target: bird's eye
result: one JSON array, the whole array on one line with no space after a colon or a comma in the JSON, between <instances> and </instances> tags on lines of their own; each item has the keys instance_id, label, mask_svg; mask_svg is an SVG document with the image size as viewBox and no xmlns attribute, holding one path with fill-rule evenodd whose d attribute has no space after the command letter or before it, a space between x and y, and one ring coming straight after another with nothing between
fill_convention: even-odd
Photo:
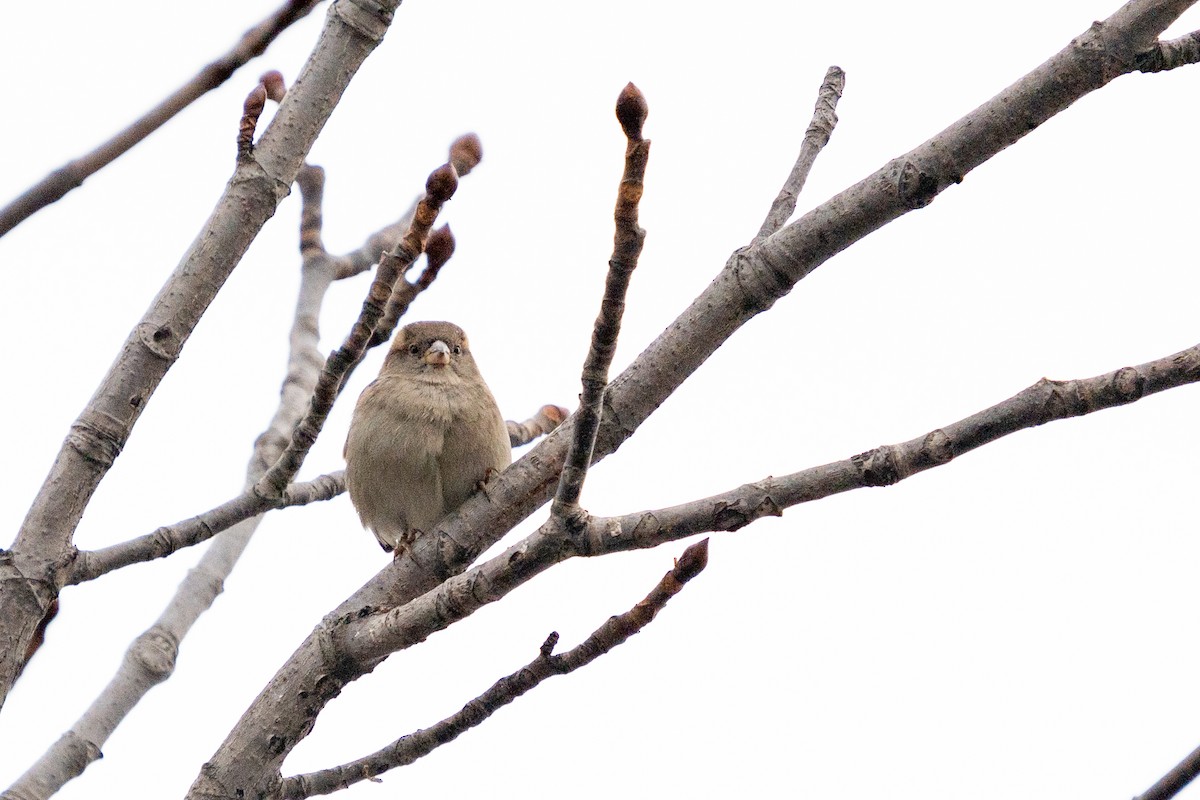
<instances>
[{"instance_id":1,"label":"bird's eye","mask_svg":"<svg viewBox=\"0 0 1200 800\"><path fill-rule=\"evenodd\" d=\"M455 345L453 348L453 353L456 355L461 355L463 350L461 345Z\"/></svg>"},{"instance_id":2,"label":"bird's eye","mask_svg":"<svg viewBox=\"0 0 1200 800\"><path fill-rule=\"evenodd\" d=\"M419 345L413 344L409 346L408 351L410 354L415 356L420 353L420 349Z\"/></svg>"}]
</instances>

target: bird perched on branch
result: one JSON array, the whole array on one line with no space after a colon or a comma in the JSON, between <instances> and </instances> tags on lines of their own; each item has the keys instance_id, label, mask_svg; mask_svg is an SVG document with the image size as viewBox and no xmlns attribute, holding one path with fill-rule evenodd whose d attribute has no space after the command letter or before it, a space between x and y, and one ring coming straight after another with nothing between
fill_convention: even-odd
<instances>
[{"instance_id":1,"label":"bird perched on branch","mask_svg":"<svg viewBox=\"0 0 1200 800\"><path fill-rule=\"evenodd\" d=\"M441 518L461 505L480 485L511 462L511 450L505 422L472 357L466 335L459 327L447 322L418 322L406 326L398 332L376 380L366 387L356 405L344 450L347 490L364 526L372 531L385 551L404 552L417 536L430 530Z\"/></svg>"}]
</instances>

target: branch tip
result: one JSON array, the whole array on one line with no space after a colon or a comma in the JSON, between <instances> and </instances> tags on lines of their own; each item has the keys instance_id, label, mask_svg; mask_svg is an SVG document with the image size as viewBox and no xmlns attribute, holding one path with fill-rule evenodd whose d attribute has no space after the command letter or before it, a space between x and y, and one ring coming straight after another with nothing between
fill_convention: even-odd
<instances>
[{"instance_id":1,"label":"branch tip","mask_svg":"<svg viewBox=\"0 0 1200 800\"><path fill-rule=\"evenodd\" d=\"M450 146L450 162L460 176L466 175L482 161L482 145L479 137L472 131L457 138Z\"/></svg>"},{"instance_id":2,"label":"branch tip","mask_svg":"<svg viewBox=\"0 0 1200 800\"><path fill-rule=\"evenodd\" d=\"M239 159L250 155L253 150L253 144L254 134L261 114L264 109L267 97L267 90L262 83L258 83L248 94L243 105L243 113L239 123L237 139L237 150Z\"/></svg>"},{"instance_id":3,"label":"branch tip","mask_svg":"<svg viewBox=\"0 0 1200 800\"><path fill-rule=\"evenodd\" d=\"M556 631L552 631L541 646L540 649L540 655L544 658L548 658L552 655L561 635Z\"/></svg>"},{"instance_id":4,"label":"branch tip","mask_svg":"<svg viewBox=\"0 0 1200 800\"><path fill-rule=\"evenodd\" d=\"M286 85L282 74L277 70L271 70L264 73L260 78L260 84L265 87L268 98L277 103L281 102L286 91Z\"/></svg>"},{"instance_id":5,"label":"branch tip","mask_svg":"<svg viewBox=\"0 0 1200 800\"><path fill-rule=\"evenodd\" d=\"M706 538L688 547L676 561L673 572L677 580L684 583L695 577L707 567L709 538Z\"/></svg>"},{"instance_id":6,"label":"branch tip","mask_svg":"<svg viewBox=\"0 0 1200 800\"><path fill-rule=\"evenodd\" d=\"M256 123L264 108L268 94L266 88L261 82L250 91L244 102L243 111L244 116L248 118L253 118L254 122Z\"/></svg>"},{"instance_id":7,"label":"branch tip","mask_svg":"<svg viewBox=\"0 0 1200 800\"><path fill-rule=\"evenodd\" d=\"M571 414L568 408L555 405L549 404L542 407L539 411L556 426L560 425Z\"/></svg>"},{"instance_id":8,"label":"branch tip","mask_svg":"<svg viewBox=\"0 0 1200 800\"><path fill-rule=\"evenodd\" d=\"M616 114L627 138L632 141L642 141L642 128L648 114L648 107L644 94L630 81L620 93L616 106Z\"/></svg>"},{"instance_id":9,"label":"branch tip","mask_svg":"<svg viewBox=\"0 0 1200 800\"><path fill-rule=\"evenodd\" d=\"M452 163L447 163L431 172L426 184L426 191L430 202L435 205L440 205L450 199L456 190L458 183L458 175Z\"/></svg>"},{"instance_id":10,"label":"branch tip","mask_svg":"<svg viewBox=\"0 0 1200 800\"><path fill-rule=\"evenodd\" d=\"M428 261L427 268L440 269L451 257L455 250L456 242L453 234L448 224L444 224L430 233L426 243L425 250Z\"/></svg>"}]
</instances>

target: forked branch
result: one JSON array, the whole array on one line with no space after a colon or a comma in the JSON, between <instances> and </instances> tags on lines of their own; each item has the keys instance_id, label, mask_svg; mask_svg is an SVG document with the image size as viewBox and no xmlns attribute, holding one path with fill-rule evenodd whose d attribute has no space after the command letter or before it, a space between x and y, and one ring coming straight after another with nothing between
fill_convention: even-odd
<instances>
[{"instance_id":1,"label":"forked branch","mask_svg":"<svg viewBox=\"0 0 1200 800\"><path fill-rule=\"evenodd\" d=\"M707 566L708 538L686 548L672 568L645 598L627 612L611 617L578 646L563 654L551 655L560 636L557 632L551 633L532 662L498 681L484 693L464 706L462 710L427 729L420 730L398 739L375 753L341 766L284 779L280 794L287 800L296 800L322 794L328 794L363 780L369 780L394 768L408 765L484 722L498 710L534 688L550 677L568 674L591 663L645 628L675 595Z\"/></svg>"}]
</instances>

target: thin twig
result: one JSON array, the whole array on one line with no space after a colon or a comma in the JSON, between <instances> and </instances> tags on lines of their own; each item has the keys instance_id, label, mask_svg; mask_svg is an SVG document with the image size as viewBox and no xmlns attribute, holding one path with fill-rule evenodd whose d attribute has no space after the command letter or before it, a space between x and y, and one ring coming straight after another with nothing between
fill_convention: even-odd
<instances>
[{"instance_id":1,"label":"thin twig","mask_svg":"<svg viewBox=\"0 0 1200 800\"><path fill-rule=\"evenodd\" d=\"M341 766L284 779L280 794L286 800L299 800L316 795L328 794L364 780L371 780L391 769L408 765L482 723L498 710L534 688L550 677L568 674L591 663L645 628L675 595L707 566L708 538L688 547L650 593L629 611L611 617L578 646L563 654L551 655L559 637L557 632L551 633L532 662L498 681L483 694L466 704L462 710L430 727L400 738L375 753Z\"/></svg>"},{"instance_id":2,"label":"thin twig","mask_svg":"<svg viewBox=\"0 0 1200 800\"><path fill-rule=\"evenodd\" d=\"M595 322L591 343L581 374L582 390L574 433L561 475L553 508L556 515L568 517L576 514L582 486L592 459L596 436L600 423L604 393L619 334L628 286L642 249L646 231L638 226L638 205L642 195L644 178L651 142L642 138L642 130L648 111L646 99L633 83L629 83L620 93L616 107L616 114L627 138L624 170L614 213L615 227L614 244L599 314Z\"/></svg>"},{"instance_id":3,"label":"thin twig","mask_svg":"<svg viewBox=\"0 0 1200 800\"><path fill-rule=\"evenodd\" d=\"M320 0L286 0L281 7L245 33L231 50L206 66L189 81L124 130L89 153L55 170L0 210L0 237L41 209L60 199L148 136L201 96L219 87L247 62L263 53L274 39L293 23L306 16Z\"/></svg>"},{"instance_id":4,"label":"thin twig","mask_svg":"<svg viewBox=\"0 0 1200 800\"><path fill-rule=\"evenodd\" d=\"M290 484L281 498L264 498L249 490L203 513L170 525L160 527L151 533L110 546L91 551L78 551L74 556L71 572L64 585L73 585L89 581L122 567L166 557L181 549L205 542L237 524L272 510L305 505L334 498L345 491L344 473L340 470L319 477L307 482Z\"/></svg>"},{"instance_id":5,"label":"thin twig","mask_svg":"<svg viewBox=\"0 0 1200 800\"><path fill-rule=\"evenodd\" d=\"M812 118L804 136L799 156L778 195L774 201L754 241L761 241L782 227L794 213L798 197L818 155L828 142L837 123L836 107L844 89L845 74L839 66L830 66L820 87Z\"/></svg>"},{"instance_id":6,"label":"thin twig","mask_svg":"<svg viewBox=\"0 0 1200 800\"><path fill-rule=\"evenodd\" d=\"M1138 796L1133 800L1169 800L1174 797L1187 786L1200 774L1200 748L1196 748L1186 757L1144 793Z\"/></svg>"}]
</instances>

